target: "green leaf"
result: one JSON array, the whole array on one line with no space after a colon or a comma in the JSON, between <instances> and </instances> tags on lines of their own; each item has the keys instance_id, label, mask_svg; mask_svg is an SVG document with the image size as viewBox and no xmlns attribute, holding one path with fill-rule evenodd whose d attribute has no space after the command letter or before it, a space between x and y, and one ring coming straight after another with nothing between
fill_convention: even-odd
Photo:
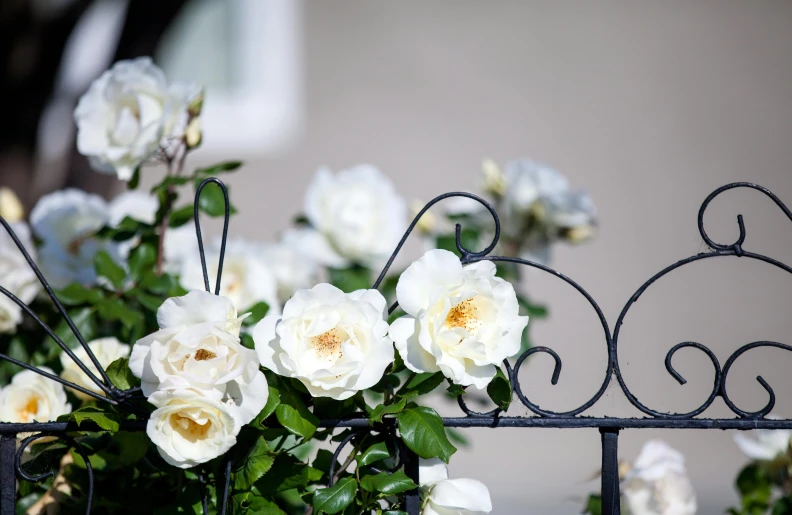
<instances>
[{"instance_id":1,"label":"green leaf","mask_svg":"<svg viewBox=\"0 0 792 515\"><path fill-rule=\"evenodd\" d=\"M450 457L457 449L450 442L445 432L442 419L432 408L418 406L413 408L409 408L398 415L398 425L401 437L408 448L423 458L427 459L437 457L447 463Z\"/></svg>"},{"instance_id":2,"label":"green leaf","mask_svg":"<svg viewBox=\"0 0 792 515\"><path fill-rule=\"evenodd\" d=\"M786 497L777 500L773 506L772 510L771 515L787 515L792 513L792 498Z\"/></svg>"},{"instance_id":3,"label":"green leaf","mask_svg":"<svg viewBox=\"0 0 792 515\"><path fill-rule=\"evenodd\" d=\"M94 265L98 276L107 278L116 289L121 289L124 285L126 274L123 268L115 262L109 254L105 251L101 249L94 257Z\"/></svg>"},{"instance_id":4,"label":"green leaf","mask_svg":"<svg viewBox=\"0 0 792 515\"><path fill-rule=\"evenodd\" d=\"M507 411L512 400L512 394L511 383L500 368L498 368L495 376L487 387L487 392L491 400L500 408L504 411Z\"/></svg>"},{"instance_id":5,"label":"green leaf","mask_svg":"<svg viewBox=\"0 0 792 515\"><path fill-rule=\"evenodd\" d=\"M586 514L597 515L601 515L602 511L602 503L601 496L597 495L590 495L583 513Z\"/></svg>"},{"instance_id":6,"label":"green leaf","mask_svg":"<svg viewBox=\"0 0 792 515\"><path fill-rule=\"evenodd\" d=\"M176 228L180 227L184 225L193 219L194 215L194 205L186 205L182 207L177 209L176 209L170 213L168 223L169 228Z\"/></svg>"},{"instance_id":7,"label":"green leaf","mask_svg":"<svg viewBox=\"0 0 792 515\"><path fill-rule=\"evenodd\" d=\"M280 396L279 391L275 388L269 385L268 390L269 392L267 402L262 410L250 424L250 426L259 429L264 429L263 422L274 413L278 405L280 405Z\"/></svg>"},{"instance_id":8,"label":"green leaf","mask_svg":"<svg viewBox=\"0 0 792 515\"><path fill-rule=\"evenodd\" d=\"M201 194L199 200L199 210L212 217L223 217L225 213L225 200L222 189L215 183L209 183L201 190ZM200 178L195 181L196 191L202 180ZM236 213L236 209L232 206L229 206L230 214ZM228 188L230 193L230 188Z\"/></svg>"},{"instance_id":9,"label":"green leaf","mask_svg":"<svg viewBox=\"0 0 792 515\"><path fill-rule=\"evenodd\" d=\"M130 180L128 181L127 186L129 190L134 190L138 187L140 180L140 166L136 167Z\"/></svg>"},{"instance_id":10,"label":"green leaf","mask_svg":"<svg viewBox=\"0 0 792 515\"><path fill-rule=\"evenodd\" d=\"M296 488L304 488L310 482L319 480L323 475L321 471L306 465L298 460L290 454L280 453L275 457L275 461L273 465L256 483L256 487L262 495L266 496Z\"/></svg>"},{"instance_id":11,"label":"green leaf","mask_svg":"<svg viewBox=\"0 0 792 515\"><path fill-rule=\"evenodd\" d=\"M300 436L307 440L314 434L317 428L315 424L303 417L297 409L287 404L279 404L275 410L276 416L281 425L293 434Z\"/></svg>"},{"instance_id":12,"label":"green leaf","mask_svg":"<svg viewBox=\"0 0 792 515\"><path fill-rule=\"evenodd\" d=\"M219 174L233 171L241 167L243 163L240 161L227 161L204 168L196 169L194 174L197 176L214 176Z\"/></svg>"},{"instance_id":13,"label":"green leaf","mask_svg":"<svg viewBox=\"0 0 792 515\"><path fill-rule=\"evenodd\" d=\"M378 492L389 495L399 494L417 488L417 485L401 470L391 473L384 472L373 475L367 475L362 478L360 484L363 490L370 492Z\"/></svg>"},{"instance_id":14,"label":"green leaf","mask_svg":"<svg viewBox=\"0 0 792 515\"><path fill-rule=\"evenodd\" d=\"M91 406L87 406L72 413L58 417L58 421L64 421L75 422L79 427L85 422L92 422L102 429L113 432L119 431L120 421L117 414L105 411L97 407Z\"/></svg>"},{"instance_id":15,"label":"green leaf","mask_svg":"<svg viewBox=\"0 0 792 515\"><path fill-rule=\"evenodd\" d=\"M147 243L142 243L130 252L129 261L129 267L131 276L134 280L138 280L141 278L144 271L152 268L156 262L157 258L157 251L154 245Z\"/></svg>"},{"instance_id":16,"label":"green leaf","mask_svg":"<svg viewBox=\"0 0 792 515\"><path fill-rule=\"evenodd\" d=\"M134 292L129 292L130 295L137 299L140 304L147 309L151 311L156 312L165 300L161 297L149 294L139 290L135 290Z\"/></svg>"},{"instance_id":17,"label":"green leaf","mask_svg":"<svg viewBox=\"0 0 792 515\"><path fill-rule=\"evenodd\" d=\"M119 358L111 363L106 369L106 373L111 382L118 388L122 390L127 390L140 384L140 380L134 375L128 365L130 359L126 358Z\"/></svg>"},{"instance_id":18,"label":"green leaf","mask_svg":"<svg viewBox=\"0 0 792 515\"><path fill-rule=\"evenodd\" d=\"M106 320L120 320L122 324L128 328L132 327L138 320L141 314L125 304L121 298L111 298L109 299L104 299L96 305L100 317Z\"/></svg>"},{"instance_id":19,"label":"green leaf","mask_svg":"<svg viewBox=\"0 0 792 515\"><path fill-rule=\"evenodd\" d=\"M407 398L408 397L427 394L433 391L437 386L443 382L444 378L443 374L439 372L434 373L430 372L426 372L417 374L404 385L396 394Z\"/></svg>"},{"instance_id":20,"label":"green leaf","mask_svg":"<svg viewBox=\"0 0 792 515\"><path fill-rule=\"evenodd\" d=\"M352 503L355 497L357 490L357 485L355 479L351 477L347 477L340 480L332 487L315 490L313 501L313 505L316 511L332 515L339 513Z\"/></svg>"},{"instance_id":21,"label":"green leaf","mask_svg":"<svg viewBox=\"0 0 792 515\"><path fill-rule=\"evenodd\" d=\"M242 490L249 490L264 474L270 470L275 460L274 455L270 453L266 440L263 438L259 437L243 463L236 471L236 477L234 485L235 489Z\"/></svg>"},{"instance_id":22,"label":"green leaf","mask_svg":"<svg viewBox=\"0 0 792 515\"><path fill-rule=\"evenodd\" d=\"M357 290L370 288L373 281L371 271L367 268L360 266L356 266L343 269L328 268L328 278L330 283L345 292L349 293Z\"/></svg>"},{"instance_id":23,"label":"green leaf","mask_svg":"<svg viewBox=\"0 0 792 515\"><path fill-rule=\"evenodd\" d=\"M746 495L758 490L764 490L769 489L772 483L764 468L757 464L753 463L743 468L738 475L736 482L737 489L742 495Z\"/></svg>"},{"instance_id":24,"label":"green leaf","mask_svg":"<svg viewBox=\"0 0 792 515\"><path fill-rule=\"evenodd\" d=\"M287 515L278 505L262 497L254 495L251 491L235 494L231 499L231 507L233 515Z\"/></svg>"},{"instance_id":25,"label":"green leaf","mask_svg":"<svg viewBox=\"0 0 792 515\"><path fill-rule=\"evenodd\" d=\"M359 465L366 466L371 464L391 457L391 454L387 446L386 442L377 442L369 447L358 456L356 458Z\"/></svg>"},{"instance_id":26,"label":"green leaf","mask_svg":"<svg viewBox=\"0 0 792 515\"><path fill-rule=\"evenodd\" d=\"M388 405L379 405L370 413L369 420L374 423L382 422L383 415L394 415L402 412L406 406L407 398L402 398L395 403Z\"/></svg>"},{"instance_id":27,"label":"green leaf","mask_svg":"<svg viewBox=\"0 0 792 515\"><path fill-rule=\"evenodd\" d=\"M85 304L94 304L100 301L103 297L101 290L87 288L77 283L73 283L60 290L56 291L56 295L63 305L71 306Z\"/></svg>"},{"instance_id":28,"label":"green leaf","mask_svg":"<svg viewBox=\"0 0 792 515\"><path fill-rule=\"evenodd\" d=\"M243 326L250 326L255 324L259 322L266 315L269 310L269 305L265 302L258 302L251 307L248 311L251 314L243 320Z\"/></svg>"}]
</instances>

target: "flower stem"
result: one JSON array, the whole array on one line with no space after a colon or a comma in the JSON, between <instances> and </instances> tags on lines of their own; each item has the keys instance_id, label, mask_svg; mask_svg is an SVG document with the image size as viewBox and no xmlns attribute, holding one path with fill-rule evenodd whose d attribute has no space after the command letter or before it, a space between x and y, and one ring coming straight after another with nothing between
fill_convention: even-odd
<instances>
[{"instance_id":1,"label":"flower stem","mask_svg":"<svg viewBox=\"0 0 792 515\"><path fill-rule=\"evenodd\" d=\"M158 276L162 275L164 259L164 241L169 222L171 196L173 193L173 186L169 184L166 191L166 208L159 228L158 245L156 272ZM178 177L181 173L183 169L187 153L187 148L183 138L173 158L168 158L168 169L166 179L172 176Z\"/></svg>"}]
</instances>

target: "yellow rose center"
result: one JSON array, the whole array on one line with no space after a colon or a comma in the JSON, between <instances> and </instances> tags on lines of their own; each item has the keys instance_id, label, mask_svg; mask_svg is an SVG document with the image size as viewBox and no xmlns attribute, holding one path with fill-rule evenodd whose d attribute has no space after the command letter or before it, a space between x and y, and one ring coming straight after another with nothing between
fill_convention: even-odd
<instances>
[{"instance_id":1,"label":"yellow rose center","mask_svg":"<svg viewBox=\"0 0 792 515\"><path fill-rule=\"evenodd\" d=\"M179 414L174 414L171 418L172 423L175 428L183 437L192 442L203 439L206 437L212 425L208 419L204 424L201 424L189 417L185 417Z\"/></svg>"},{"instance_id":2,"label":"yellow rose center","mask_svg":"<svg viewBox=\"0 0 792 515\"><path fill-rule=\"evenodd\" d=\"M39 400L37 396L32 396L28 398L26 403L17 410L17 414L19 418L22 422L28 422L32 420L38 412L39 406Z\"/></svg>"},{"instance_id":3,"label":"yellow rose center","mask_svg":"<svg viewBox=\"0 0 792 515\"><path fill-rule=\"evenodd\" d=\"M194 356L194 360L201 361L208 360L217 357L216 353L202 348L197 350Z\"/></svg>"},{"instance_id":4,"label":"yellow rose center","mask_svg":"<svg viewBox=\"0 0 792 515\"><path fill-rule=\"evenodd\" d=\"M326 332L311 338L311 343L318 356L325 359L338 358L342 357L342 343L348 339L348 335L342 329L334 328Z\"/></svg>"},{"instance_id":5,"label":"yellow rose center","mask_svg":"<svg viewBox=\"0 0 792 515\"><path fill-rule=\"evenodd\" d=\"M478 310L474 303L474 297L461 302L450 309L445 321L445 326L452 328L460 328L465 329L470 332L473 332L484 324L477 318Z\"/></svg>"}]
</instances>

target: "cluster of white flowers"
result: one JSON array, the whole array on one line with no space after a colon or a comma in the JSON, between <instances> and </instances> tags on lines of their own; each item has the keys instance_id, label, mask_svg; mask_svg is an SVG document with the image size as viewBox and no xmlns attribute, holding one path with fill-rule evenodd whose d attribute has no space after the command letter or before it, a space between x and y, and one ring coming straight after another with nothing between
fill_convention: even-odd
<instances>
[{"instance_id":1,"label":"cluster of white flowers","mask_svg":"<svg viewBox=\"0 0 792 515\"><path fill-rule=\"evenodd\" d=\"M40 284L35 274L10 236L5 230L0 229L0 277L2 277L2 287L26 304L31 302L40 290ZM0 295L0 333L13 333L22 320L22 308L5 295ZM31 237L29 227L23 222L19 221L8 224L34 261L36 256Z\"/></svg>"},{"instance_id":2,"label":"cluster of white flowers","mask_svg":"<svg viewBox=\"0 0 792 515\"><path fill-rule=\"evenodd\" d=\"M157 311L157 320L160 330L135 342L128 366L141 381L142 391L157 408L151 415L147 427L147 433L167 462L181 468L189 468L223 454L232 447L242 426L250 422L265 406L268 396L268 384L260 369L256 353L241 344L239 334L243 317L238 317L233 303L227 298L194 289L185 296L167 299Z\"/></svg>"},{"instance_id":3,"label":"cluster of white flowers","mask_svg":"<svg viewBox=\"0 0 792 515\"><path fill-rule=\"evenodd\" d=\"M481 515L491 513L492 505L489 491L485 485L479 481L465 478L455 479L449 479L448 469L445 463L438 459L421 460L419 466L420 488L422 503L421 515Z\"/></svg>"},{"instance_id":4,"label":"cluster of white flowers","mask_svg":"<svg viewBox=\"0 0 792 515\"><path fill-rule=\"evenodd\" d=\"M686 471L684 456L664 442L657 440L651 440L644 445L639 455L632 465L622 483L622 492L624 501L631 515L695 515L698 506L695 492Z\"/></svg>"}]
</instances>

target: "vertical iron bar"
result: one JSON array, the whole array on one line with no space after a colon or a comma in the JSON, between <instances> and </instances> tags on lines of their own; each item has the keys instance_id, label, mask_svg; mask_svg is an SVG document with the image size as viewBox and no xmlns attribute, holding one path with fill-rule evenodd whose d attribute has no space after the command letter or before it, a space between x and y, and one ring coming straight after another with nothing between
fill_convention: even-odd
<instances>
[{"instance_id":1,"label":"vertical iron bar","mask_svg":"<svg viewBox=\"0 0 792 515\"><path fill-rule=\"evenodd\" d=\"M619 428L600 428L602 447L602 466L601 481L602 511L603 515L620 515L620 499L618 465L618 442Z\"/></svg>"},{"instance_id":2,"label":"vertical iron bar","mask_svg":"<svg viewBox=\"0 0 792 515\"><path fill-rule=\"evenodd\" d=\"M416 484L420 485L419 470L419 458L415 453L403 446L402 446L404 469L406 475ZM405 493L405 511L410 515L420 515L421 507L419 489L416 488Z\"/></svg>"},{"instance_id":3,"label":"vertical iron bar","mask_svg":"<svg viewBox=\"0 0 792 515\"><path fill-rule=\"evenodd\" d=\"M226 515L228 504L228 498L230 494L230 483L232 471L232 464L230 451L225 458L223 468L222 489L218 489L219 515Z\"/></svg>"},{"instance_id":4,"label":"vertical iron bar","mask_svg":"<svg viewBox=\"0 0 792 515\"><path fill-rule=\"evenodd\" d=\"M16 434L2 434L0 437L0 515L15 515L15 510L16 470L15 465L16 443Z\"/></svg>"}]
</instances>

